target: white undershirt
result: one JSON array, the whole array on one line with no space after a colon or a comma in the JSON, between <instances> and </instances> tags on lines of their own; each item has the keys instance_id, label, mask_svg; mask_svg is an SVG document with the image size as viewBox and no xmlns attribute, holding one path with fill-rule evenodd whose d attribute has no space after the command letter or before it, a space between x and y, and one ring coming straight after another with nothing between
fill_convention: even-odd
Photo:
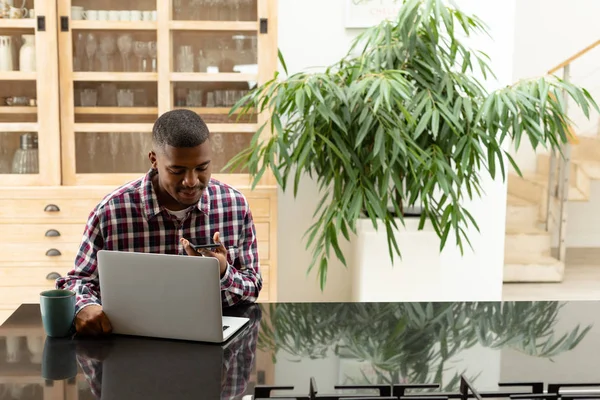
<instances>
[{"instance_id":1,"label":"white undershirt","mask_svg":"<svg viewBox=\"0 0 600 400\"><path fill-rule=\"evenodd\" d=\"M190 208L186 208L188 209L185 209L177 211L166 209L168 213L174 216L179 220L183 220L187 213Z\"/></svg>"}]
</instances>

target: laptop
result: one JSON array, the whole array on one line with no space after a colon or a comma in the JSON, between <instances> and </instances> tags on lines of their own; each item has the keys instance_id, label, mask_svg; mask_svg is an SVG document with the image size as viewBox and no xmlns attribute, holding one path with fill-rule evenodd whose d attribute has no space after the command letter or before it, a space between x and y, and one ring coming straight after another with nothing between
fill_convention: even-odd
<instances>
[{"instance_id":1,"label":"laptop","mask_svg":"<svg viewBox=\"0 0 600 400\"><path fill-rule=\"evenodd\" d=\"M248 322L249 318L222 316L219 263L216 258L119 251L100 250L97 255L102 306L111 323L115 334L218 343L225 342Z\"/></svg>"}]
</instances>

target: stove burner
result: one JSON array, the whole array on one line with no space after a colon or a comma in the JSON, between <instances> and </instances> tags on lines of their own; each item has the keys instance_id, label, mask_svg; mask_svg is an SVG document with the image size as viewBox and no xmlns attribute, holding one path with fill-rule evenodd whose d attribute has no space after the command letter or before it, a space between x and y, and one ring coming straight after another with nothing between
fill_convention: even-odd
<instances>
[{"instance_id":1,"label":"stove burner","mask_svg":"<svg viewBox=\"0 0 600 400\"><path fill-rule=\"evenodd\" d=\"M310 377L308 396L273 396L272 391L294 391L294 386L277 386L259 385L255 387L254 400L267 399L306 400L447 400L454 399L467 400L471 399L482 400L488 398L519 400L529 399L534 400L569 400L600 399L600 383L572 383L548 384L547 391L544 391L544 382L527 382L499 383L498 387L529 388L529 391L491 391L481 392L476 389L464 375L461 376L459 392L439 392L440 384L357 385L338 385L333 388L337 390L345 390L356 389L377 391L377 394L366 395L344 394L319 394L315 378ZM409 390L420 390L429 389L434 391L415 393L405 393ZM580 390L584 388L593 388L590 390Z\"/></svg>"}]
</instances>

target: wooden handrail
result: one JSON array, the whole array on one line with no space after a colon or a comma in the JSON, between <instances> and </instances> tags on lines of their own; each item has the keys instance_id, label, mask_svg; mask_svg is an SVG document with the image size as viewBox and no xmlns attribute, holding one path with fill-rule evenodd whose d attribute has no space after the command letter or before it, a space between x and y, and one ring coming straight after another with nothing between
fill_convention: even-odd
<instances>
[{"instance_id":1,"label":"wooden handrail","mask_svg":"<svg viewBox=\"0 0 600 400\"><path fill-rule=\"evenodd\" d=\"M548 74L552 74L557 71L579 58L599 45L600 45L600 40L597 40L597 41L593 43L567 59L553 68L548 71Z\"/></svg>"}]
</instances>

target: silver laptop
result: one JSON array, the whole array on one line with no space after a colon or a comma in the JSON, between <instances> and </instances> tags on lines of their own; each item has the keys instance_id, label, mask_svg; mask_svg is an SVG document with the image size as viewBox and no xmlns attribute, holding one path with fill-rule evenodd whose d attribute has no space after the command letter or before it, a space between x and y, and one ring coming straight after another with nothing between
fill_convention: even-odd
<instances>
[{"instance_id":1,"label":"silver laptop","mask_svg":"<svg viewBox=\"0 0 600 400\"><path fill-rule=\"evenodd\" d=\"M115 334L220 343L224 342L248 322L248 318L222 316L219 264L217 258L101 250L98 253L98 270L103 310L109 318Z\"/></svg>"}]
</instances>

